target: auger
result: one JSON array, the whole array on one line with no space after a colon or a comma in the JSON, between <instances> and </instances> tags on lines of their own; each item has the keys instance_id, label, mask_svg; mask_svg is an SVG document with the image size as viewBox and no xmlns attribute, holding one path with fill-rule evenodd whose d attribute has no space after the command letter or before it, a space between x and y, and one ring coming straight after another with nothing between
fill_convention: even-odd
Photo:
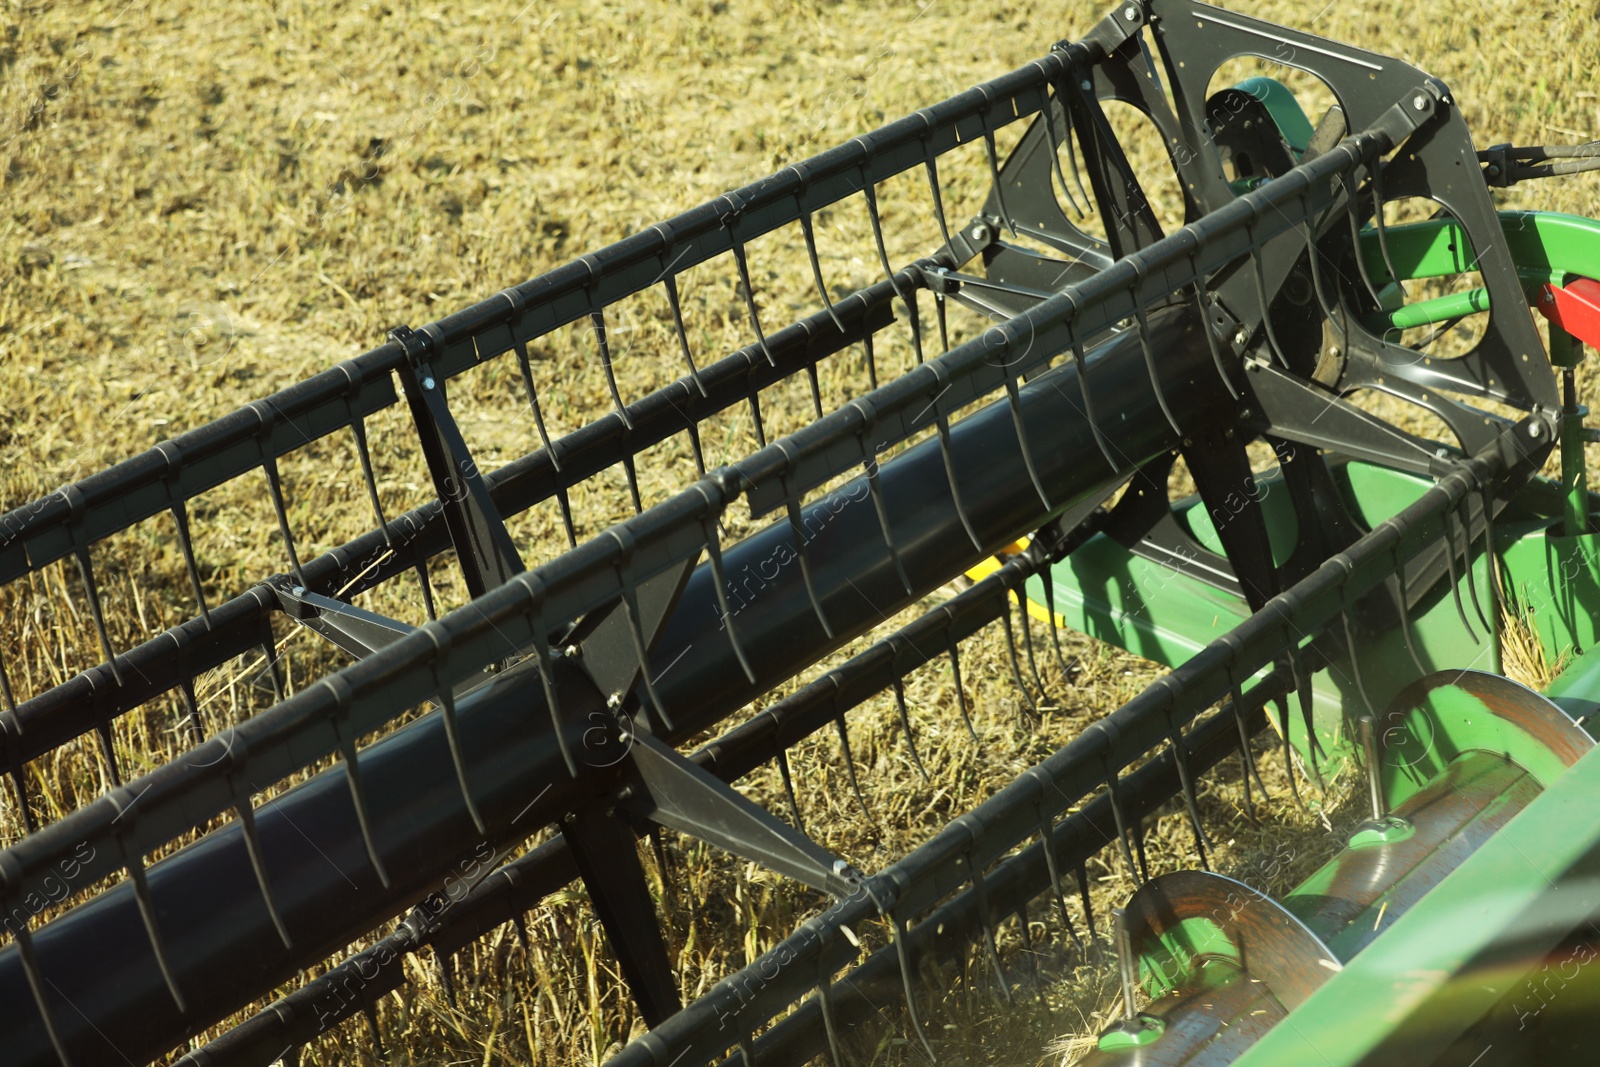
<instances>
[{"instance_id":1,"label":"auger","mask_svg":"<svg viewBox=\"0 0 1600 1067\"><path fill-rule=\"evenodd\" d=\"M0 661L0 753L26 833L0 854L0 1064L87 1064L156 1061L363 937L373 943L180 1059L193 1064L271 1064L405 984L408 953L450 954L581 880L648 1031L611 1060L619 1065L845 1062L852 1032L903 1018L916 1056L940 1057L928 974L977 954L1007 989L1000 924L1044 914L1087 960L1106 941L1121 967L1124 1010L1083 1063L1500 1063L1582 1058L1600 910L1600 771L1585 724L1600 706L1600 568L1575 376L1584 344L1600 345L1600 222L1540 212L1497 212L1490 188L1597 168L1595 146L1477 149L1450 89L1407 63L1185 0L1127 0L1091 30L1022 67L442 319L0 517L0 583L21 585L58 562L72 568L104 658L63 683L22 686ZM850 759L850 713L891 692L918 770L905 678L947 662L964 718L961 643L998 624L1021 693L1069 627L1167 666L1160 679L882 870L862 870L810 838L787 752L821 730L837 733L855 800L869 807ZM1361 779L1367 818L1311 878L1280 899L1209 870L1151 871L1146 821L1176 801L1207 864L1199 791L1211 769L1237 755L1248 801L1261 736L1284 754L1302 800L1339 775ZM815 910L766 952L686 1004L676 981L639 842L689 835L817 891ZM95 547L157 519L195 597L192 619L119 649ZM350 441L376 525L356 540L303 561L279 462L333 436ZM242 479L264 479L287 569L209 603L196 499ZM480 467L450 392L479 368L510 366L542 446L492 471ZM548 432L538 344L576 323L604 374L611 409L565 436ZM367 425L393 407L413 426L437 499L395 518L385 514ZM727 355L701 352L679 280L710 264L736 279L749 342ZM804 243L815 310L780 328L764 320L751 260L780 231ZM128 713L175 697L193 737L178 759L125 781L112 729ZM641 295L659 301L659 386L625 402L613 364L620 307ZM203 737L196 679L256 656L272 706ZM93 734L110 788L51 822L33 769ZM827 283L818 217L849 207L871 222L874 281L847 293ZM905 175L926 183L925 257L893 262L878 188ZM1527 619L1558 674L1542 695L1502 676L1502 620ZM1241 55L1321 80L1337 102L1312 120L1282 80L1262 76L1210 92L1214 71ZM320 633L348 663L287 690L274 620ZM1085 864L1105 852L1140 884L1124 907L1096 921ZM634 515L602 530L586 527L573 499L621 470ZM723 466L708 466L701 430L743 409L761 447ZM639 474L658 445L686 440L698 475L656 499ZM810 391L810 425L769 440L761 401L789 383ZM507 522L553 500L567 548L536 558ZM1149 119L1163 158L1137 166L1107 115L1113 102ZM966 222L950 213L949 175L967 158L988 174L989 195ZM768 762L780 770L793 819L778 818L732 785ZM1184 224L1165 233L1146 193L1152 165L1176 179ZM453 553L471 602L440 615L429 564ZM409 622L356 601L415 580L421 601ZM860 359L850 400L826 411L818 373ZM778 689L846 646L856 654L777 697ZM897 344L914 360L906 374L879 377L884 351ZM1385 205L1421 198L1428 218L1386 220ZM1464 353L1437 344L1463 323L1479 331ZM853 933L881 919L893 933L879 946ZM736 538L735 504L763 524Z\"/></svg>"}]
</instances>

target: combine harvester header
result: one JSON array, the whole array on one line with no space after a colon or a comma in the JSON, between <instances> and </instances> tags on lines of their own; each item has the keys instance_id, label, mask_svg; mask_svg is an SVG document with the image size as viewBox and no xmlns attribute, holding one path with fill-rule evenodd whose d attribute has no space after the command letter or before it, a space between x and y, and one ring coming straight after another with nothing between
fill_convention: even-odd
<instances>
[{"instance_id":1,"label":"combine harvester header","mask_svg":"<svg viewBox=\"0 0 1600 1067\"><path fill-rule=\"evenodd\" d=\"M1600 767L1584 724L1600 704L1600 573L1575 376L1584 344L1600 345L1600 222L1538 212L1497 212L1490 188L1595 167L1593 146L1477 149L1451 89L1406 63L1199 3L1131 0L1034 62L442 319L0 518L0 583L17 583L61 560L77 577L105 659L59 685L22 692L1 662L0 757L28 832L1 853L0 1065L151 1063L364 937L372 945L180 1060L197 1065L269 1064L405 983L405 956L429 945L443 957L581 880L648 1030L611 1060L620 1065L842 1063L854 1032L901 1013L916 1056L941 1054L929 973L945 960L1005 969L996 927L1031 913L1118 951L1126 1011L1081 1060L1097 1064L1464 1063L1576 1061L1589 1046L1600 861ZM1171 672L883 869L859 870L806 835L785 751L822 729L848 746L851 709L893 691L905 726L905 676L946 659L961 697L961 643L1003 626L1018 684L1037 654L1022 605L1057 634L1066 625L1164 664ZM1207 870L1150 871L1144 820L1177 799L1207 862L1198 793L1212 767L1238 753L1249 797L1252 738L1266 730L1299 769L1298 795L1343 767L1365 780L1370 817L1323 867L1282 900ZM833 898L747 967L684 1003L637 842L663 828L701 839ZM114 647L96 545L153 518L172 531L197 602L194 618L131 647ZM265 473L284 570L207 603L197 496ZM375 509L370 533L303 560L279 462L332 435L356 445L348 484ZM543 446L492 471L481 468L449 398L453 379L513 361ZM529 346L571 324L588 325L613 409L568 435L551 438ZM381 506L366 422L404 401L438 499L392 519ZM755 243L778 230L804 240L817 310L786 326L764 319L751 279ZM687 327L678 279L711 262L737 277L749 336L731 355L705 351ZM616 308L639 295L657 301L671 338L657 389L625 403L614 373ZM199 736L195 679L264 649L276 702L212 737ZM176 695L196 733L182 757L125 782L113 731L122 716ZM98 735L109 789L54 820L28 773L85 735ZM1158 133L1184 225L1165 231L1107 111L1112 101L1142 111ZM824 276L817 217L848 208L871 222L876 281L844 294ZM892 262L877 188L900 174L926 181L925 257ZM343 649L348 665L286 693L273 650L287 618ZM729 729L727 719L968 572L974 583ZM1282 82L1261 77L1208 94L1214 71L1240 55L1316 76L1337 103L1309 117ZM1504 616L1530 617L1558 676L1543 694L1501 676ZM641 487L653 446L687 436L700 476L649 506ZM975 217L950 217L941 161L980 151L993 186ZM731 409L748 409L762 447L708 470L700 430ZM1105 849L1141 886L1114 916L1094 915L1084 864ZM528 559L506 521L555 500L570 549ZM635 514L582 537L573 496L605 491L620 467ZM762 392L789 384L810 392L815 421L768 441ZM731 784L771 761L789 785L793 822L757 806ZM472 601L436 618L428 562L452 550ZM861 354L854 398L825 411L817 375ZM392 619L355 602L395 583L418 583L415 615ZM875 353L894 343L915 352L911 371L880 383ZM1385 203L1431 200L1421 221L1385 220ZM1561 974L1562 996L1532 1005L1530 981ZM1436 348L1459 322L1478 331L1463 354ZM893 936L876 948L852 932L882 918ZM766 524L729 538L735 504ZM1170 489L1180 457L1197 495ZM1424 298L1433 279L1473 282ZM1560 482L1537 474L1557 454Z\"/></svg>"}]
</instances>

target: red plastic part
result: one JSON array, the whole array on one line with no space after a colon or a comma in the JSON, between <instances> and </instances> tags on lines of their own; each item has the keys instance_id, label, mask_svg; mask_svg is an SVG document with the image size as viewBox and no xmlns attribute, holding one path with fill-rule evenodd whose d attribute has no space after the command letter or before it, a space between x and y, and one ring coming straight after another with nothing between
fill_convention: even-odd
<instances>
[{"instance_id":1,"label":"red plastic part","mask_svg":"<svg viewBox=\"0 0 1600 1067\"><path fill-rule=\"evenodd\" d=\"M1543 286L1536 306L1543 315L1575 338L1594 349L1600 349L1600 281L1580 277L1564 287L1547 285Z\"/></svg>"}]
</instances>

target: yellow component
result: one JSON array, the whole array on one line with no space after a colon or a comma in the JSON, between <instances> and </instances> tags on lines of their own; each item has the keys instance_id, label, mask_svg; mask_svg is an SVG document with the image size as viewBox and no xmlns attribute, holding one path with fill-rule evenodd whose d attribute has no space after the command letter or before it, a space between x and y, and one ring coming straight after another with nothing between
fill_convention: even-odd
<instances>
[{"instance_id":1,"label":"yellow component","mask_svg":"<svg viewBox=\"0 0 1600 1067\"><path fill-rule=\"evenodd\" d=\"M996 571L1012 557L1025 551L1030 543L1030 538L1024 537L1002 548L994 555L985 559L966 571L966 576L975 582L983 579ZM1029 616L1041 622L1049 623L1051 617L1046 608L1027 597L1023 597ZM1055 616L1056 627L1063 629L1066 625L1066 618L1058 612Z\"/></svg>"}]
</instances>

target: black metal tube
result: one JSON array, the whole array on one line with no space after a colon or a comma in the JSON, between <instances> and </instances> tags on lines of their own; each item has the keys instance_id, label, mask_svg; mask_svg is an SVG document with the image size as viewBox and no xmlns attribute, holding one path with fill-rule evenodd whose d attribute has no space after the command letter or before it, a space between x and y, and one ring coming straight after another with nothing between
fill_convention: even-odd
<instances>
[{"instance_id":1,"label":"black metal tube","mask_svg":"<svg viewBox=\"0 0 1600 1067\"><path fill-rule=\"evenodd\" d=\"M168 960L189 1007L180 1015L164 982L128 884L111 889L35 932L34 943L57 1025L76 1064L145 1063L427 895L461 872L479 844L455 778L439 716L433 714L360 751L360 773L376 846L391 878L386 888L371 867L343 769L329 770L262 807L256 817L266 871L295 948L285 950L263 905L237 821L149 869L149 885ZM697 732L955 576L981 558L962 529L937 441L926 441L882 466L881 481L913 596L904 590L861 477L804 510L802 526L834 637L826 638L809 602L788 521L780 521L726 551L727 574L739 593L731 618L758 674L755 686L746 682L726 636L708 568L698 568L657 645L652 674L682 738ZM471 786L496 846L524 838L614 784L614 772L601 767L576 779L566 775L536 672L523 668L500 675L488 689L458 703L459 729ZM971 525L989 548L998 548L1046 522L1019 450L1010 407L1000 400L952 427L955 468ZM1104 481L1107 471L1090 426L1078 413L1077 369L1070 365L1051 370L1020 390L1022 413L1042 481L1065 509ZM1134 466L1179 443L1158 406L1133 336L1124 334L1091 354L1097 407L1118 421L1101 429ZM1174 308L1150 318L1168 403L1185 430L1231 417L1225 387L1210 364L1208 347L1190 310ZM0 953L0 1000L8 1014L0 1064L57 1063L14 945ZM571 742L581 750L583 700L599 697L587 682L562 665L559 696L579 713Z\"/></svg>"}]
</instances>

